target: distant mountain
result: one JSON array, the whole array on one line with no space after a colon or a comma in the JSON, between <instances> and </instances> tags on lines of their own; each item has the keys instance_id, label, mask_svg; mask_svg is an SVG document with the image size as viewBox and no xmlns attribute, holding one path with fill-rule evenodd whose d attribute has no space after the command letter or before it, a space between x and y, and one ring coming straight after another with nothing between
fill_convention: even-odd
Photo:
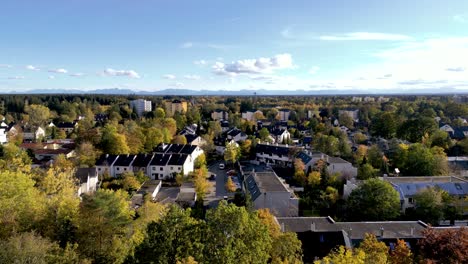
<instances>
[{"instance_id":1,"label":"distant mountain","mask_svg":"<svg viewBox=\"0 0 468 264\"><path fill-rule=\"evenodd\" d=\"M251 96L255 93L258 95L289 95L293 96L316 95L381 95L386 94L390 95L401 94L467 94L468 90L447 89L405 90L396 90L392 91L386 90L385 91L377 89L373 90L267 90L263 89L255 90L202 90L180 89L169 89L150 91L139 91L127 89L113 88L109 88L107 89L100 89L84 91L75 89L37 89L21 92L6 92L6 94L97 94L120 95L157 95L161 96L165 95L188 96L201 96L205 95L222 96Z\"/></svg>"}]
</instances>

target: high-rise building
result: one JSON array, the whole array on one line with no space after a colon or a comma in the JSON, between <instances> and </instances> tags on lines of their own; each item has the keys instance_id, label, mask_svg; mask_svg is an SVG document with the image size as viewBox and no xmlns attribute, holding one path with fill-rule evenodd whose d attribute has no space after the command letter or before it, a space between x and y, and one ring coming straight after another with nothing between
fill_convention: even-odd
<instances>
[{"instance_id":1,"label":"high-rise building","mask_svg":"<svg viewBox=\"0 0 468 264\"><path fill-rule=\"evenodd\" d=\"M174 112L181 112L179 113L185 112L183 113L187 112L187 102L185 102L178 100L174 100L171 102L165 102L166 113L172 116L176 113Z\"/></svg>"},{"instance_id":2,"label":"high-rise building","mask_svg":"<svg viewBox=\"0 0 468 264\"><path fill-rule=\"evenodd\" d=\"M151 101L149 101L142 99L136 99L138 100L134 100L130 101L130 106L134 109L135 109L138 116L142 116L143 113L152 111L152 106Z\"/></svg>"}]
</instances>

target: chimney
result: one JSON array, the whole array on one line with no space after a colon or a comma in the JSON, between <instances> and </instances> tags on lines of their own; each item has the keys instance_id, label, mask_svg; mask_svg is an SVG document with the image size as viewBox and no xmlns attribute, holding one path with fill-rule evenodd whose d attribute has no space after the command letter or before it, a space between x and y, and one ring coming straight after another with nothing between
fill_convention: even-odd
<instances>
[{"instance_id":1,"label":"chimney","mask_svg":"<svg viewBox=\"0 0 468 264\"><path fill-rule=\"evenodd\" d=\"M312 227L310 227L311 231L314 231L315 233L316 229L315 222L313 222L313 224L312 222L310 226Z\"/></svg>"},{"instance_id":2,"label":"chimney","mask_svg":"<svg viewBox=\"0 0 468 264\"><path fill-rule=\"evenodd\" d=\"M285 232L285 228L284 223L281 223L281 231L284 232Z\"/></svg>"},{"instance_id":3,"label":"chimney","mask_svg":"<svg viewBox=\"0 0 468 264\"><path fill-rule=\"evenodd\" d=\"M384 235L384 229L382 226L380 229L380 237L383 237Z\"/></svg>"},{"instance_id":4,"label":"chimney","mask_svg":"<svg viewBox=\"0 0 468 264\"><path fill-rule=\"evenodd\" d=\"M414 227L411 227L410 232L410 234L413 238L414 234Z\"/></svg>"}]
</instances>

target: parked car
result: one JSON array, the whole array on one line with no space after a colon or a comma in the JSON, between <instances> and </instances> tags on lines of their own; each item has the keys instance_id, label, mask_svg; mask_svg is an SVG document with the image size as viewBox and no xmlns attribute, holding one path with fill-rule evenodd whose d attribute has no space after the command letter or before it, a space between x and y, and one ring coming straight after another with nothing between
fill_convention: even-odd
<instances>
[{"instance_id":1,"label":"parked car","mask_svg":"<svg viewBox=\"0 0 468 264\"><path fill-rule=\"evenodd\" d=\"M225 168L225 164L221 163L219 165L219 169L224 170Z\"/></svg>"}]
</instances>

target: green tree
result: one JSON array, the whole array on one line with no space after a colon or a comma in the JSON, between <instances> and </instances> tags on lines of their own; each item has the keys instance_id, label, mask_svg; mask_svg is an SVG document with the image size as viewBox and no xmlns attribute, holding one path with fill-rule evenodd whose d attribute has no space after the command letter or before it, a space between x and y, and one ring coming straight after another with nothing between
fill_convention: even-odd
<instances>
[{"instance_id":1,"label":"green tree","mask_svg":"<svg viewBox=\"0 0 468 264\"><path fill-rule=\"evenodd\" d=\"M172 143L177 144L187 144L187 140L185 136L183 135L177 135L173 137L172 142Z\"/></svg>"},{"instance_id":2,"label":"green tree","mask_svg":"<svg viewBox=\"0 0 468 264\"><path fill-rule=\"evenodd\" d=\"M130 148L128 147L125 135L120 134L117 132L117 128L114 125L108 124L104 127L102 134L101 145L104 153L111 154L129 154L130 152Z\"/></svg>"},{"instance_id":3,"label":"green tree","mask_svg":"<svg viewBox=\"0 0 468 264\"><path fill-rule=\"evenodd\" d=\"M344 126L350 129L352 129L354 126L354 121L352 117L349 114L345 113L341 113L343 114L340 114L338 120L339 120L339 124Z\"/></svg>"},{"instance_id":4,"label":"green tree","mask_svg":"<svg viewBox=\"0 0 468 264\"><path fill-rule=\"evenodd\" d=\"M364 251L365 255L366 255L365 259L365 263L374 264L386 264L388 261L389 256L388 253L388 247L384 244L386 243L378 241L375 235L371 234L365 234L365 236L364 240L360 243L359 248L360 250Z\"/></svg>"},{"instance_id":5,"label":"green tree","mask_svg":"<svg viewBox=\"0 0 468 264\"><path fill-rule=\"evenodd\" d=\"M444 205L444 196L449 195L444 191L437 188L428 188L421 190L413 197L415 204L414 211L415 215L418 219L431 224L435 225L444 217L443 213Z\"/></svg>"},{"instance_id":6,"label":"green tree","mask_svg":"<svg viewBox=\"0 0 468 264\"><path fill-rule=\"evenodd\" d=\"M243 207L238 207L233 204L228 204L222 200L216 209L207 211L206 218L207 230L205 236L205 242L204 257L206 263L266 263L270 257L269 255L272 241L266 226L263 224L255 213L250 213Z\"/></svg>"},{"instance_id":7,"label":"green tree","mask_svg":"<svg viewBox=\"0 0 468 264\"><path fill-rule=\"evenodd\" d=\"M95 263L122 263L129 252L131 248L132 244L127 242L131 234L130 225L135 212L129 208L128 196L124 191L99 190L93 195L85 195L81 204L78 225L78 236L79 250L82 255L94 260Z\"/></svg>"},{"instance_id":8,"label":"green tree","mask_svg":"<svg viewBox=\"0 0 468 264\"><path fill-rule=\"evenodd\" d=\"M384 112L377 114L372 120L370 127L371 134L375 136L379 136L385 138L391 138L395 137L398 128L399 120L396 114L391 112Z\"/></svg>"},{"instance_id":9,"label":"green tree","mask_svg":"<svg viewBox=\"0 0 468 264\"><path fill-rule=\"evenodd\" d=\"M206 155L203 153L201 154L195 159L194 166L195 169L201 168L202 166L206 166L207 162L206 164Z\"/></svg>"},{"instance_id":10,"label":"green tree","mask_svg":"<svg viewBox=\"0 0 468 264\"><path fill-rule=\"evenodd\" d=\"M33 104L31 104L25 108L25 112L29 115L29 120L32 125L38 126L42 126L46 124L49 120L51 116L51 114L49 108L43 105Z\"/></svg>"},{"instance_id":11,"label":"green tree","mask_svg":"<svg viewBox=\"0 0 468 264\"><path fill-rule=\"evenodd\" d=\"M203 260L203 254L204 244L202 240L205 230L203 222L195 219L190 216L190 211L186 211L174 205L169 207L167 214L158 222L153 222L148 225L145 238L141 244L136 248L134 256L130 259L129 263L175 263L179 260L186 258L192 257L199 260Z\"/></svg>"},{"instance_id":12,"label":"green tree","mask_svg":"<svg viewBox=\"0 0 468 264\"><path fill-rule=\"evenodd\" d=\"M85 141L78 145L77 151L78 161L77 159L78 163L79 166L88 167L93 167L95 164L97 159L100 155L100 151L96 150L93 144L89 142Z\"/></svg>"},{"instance_id":13,"label":"green tree","mask_svg":"<svg viewBox=\"0 0 468 264\"><path fill-rule=\"evenodd\" d=\"M365 180L373 178L377 176L377 174L378 170L374 168L371 164L367 163L363 164L358 166L358 173L357 178L360 180Z\"/></svg>"},{"instance_id":14,"label":"green tree","mask_svg":"<svg viewBox=\"0 0 468 264\"><path fill-rule=\"evenodd\" d=\"M400 208L400 198L398 192L387 182L377 179L370 179L366 181L356 189L351 192L346 204L349 220L358 221L366 220L370 221L381 220L387 220L394 219L399 216Z\"/></svg>"}]
</instances>

